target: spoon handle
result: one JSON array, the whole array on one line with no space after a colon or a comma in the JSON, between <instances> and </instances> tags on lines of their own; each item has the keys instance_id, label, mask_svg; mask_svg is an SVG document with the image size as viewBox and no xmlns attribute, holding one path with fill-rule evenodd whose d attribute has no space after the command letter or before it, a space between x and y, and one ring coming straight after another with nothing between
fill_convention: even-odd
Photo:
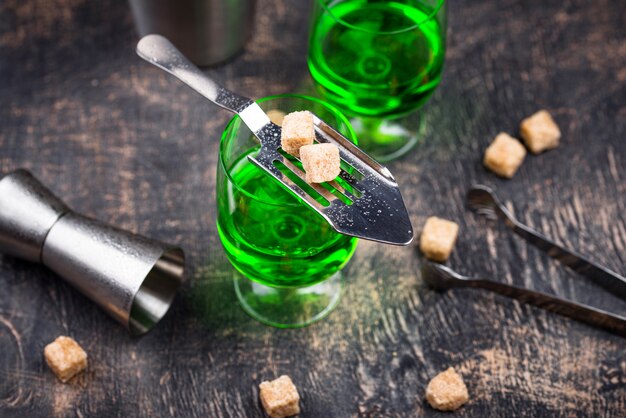
<instances>
[{"instance_id":1,"label":"spoon handle","mask_svg":"<svg viewBox=\"0 0 626 418\"><path fill-rule=\"evenodd\" d=\"M137 45L136 52L141 58L171 74L213 103L234 113L239 113L253 103L251 99L240 96L222 87L192 63L165 37L156 34L152 34L143 37Z\"/></svg>"},{"instance_id":2,"label":"spoon handle","mask_svg":"<svg viewBox=\"0 0 626 418\"><path fill-rule=\"evenodd\" d=\"M514 219L508 214L506 223L516 234L535 246L544 251L551 257L582 275L586 276L598 284L621 298L626 300L626 279L617 273L595 263L574 251L561 246L538 232Z\"/></svg>"},{"instance_id":3,"label":"spoon handle","mask_svg":"<svg viewBox=\"0 0 626 418\"><path fill-rule=\"evenodd\" d=\"M552 312L572 318L591 325L603 328L621 336L626 337L626 318L621 316L586 305L573 302L540 292L514 286L502 283L484 279L469 279L461 281L468 287L484 289L543 309Z\"/></svg>"}]
</instances>

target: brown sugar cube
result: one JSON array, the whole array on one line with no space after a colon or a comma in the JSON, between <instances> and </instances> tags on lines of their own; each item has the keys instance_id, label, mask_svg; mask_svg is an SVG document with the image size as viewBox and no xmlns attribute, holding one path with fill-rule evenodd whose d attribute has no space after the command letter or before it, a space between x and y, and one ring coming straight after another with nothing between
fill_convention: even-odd
<instances>
[{"instance_id":1,"label":"brown sugar cube","mask_svg":"<svg viewBox=\"0 0 626 418\"><path fill-rule=\"evenodd\" d=\"M46 346L44 350L45 359L48 365L57 377L64 383L83 370L87 367L87 354L75 340L69 337L63 336L59 336L56 340Z\"/></svg>"},{"instance_id":2,"label":"brown sugar cube","mask_svg":"<svg viewBox=\"0 0 626 418\"><path fill-rule=\"evenodd\" d=\"M299 111L286 114L282 120L281 141L281 146L284 151L297 157L299 157L299 149L303 146L313 144L315 137L313 118L313 114L307 111Z\"/></svg>"},{"instance_id":3,"label":"brown sugar cube","mask_svg":"<svg viewBox=\"0 0 626 418\"><path fill-rule=\"evenodd\" d=\"M427 386L426 391L426 399L432 408L443 411L452 411L459 408L469 400L469 396L467 388L461 376L455 372L454 368L450 367L445 371L439 374L432 379Z\"/></svg>"},{"instance_id":4,"label":"brown sugar cube","mask_svg":"<svg viewBox=\"0 0 626 418\"><path fill-rule=\"evenodd\" d=\"M272 109L266 112L266 113L269 118L271 122L279 126L282 126L283 120L286 115L286 113L282 111L276 109Z\"/></svg>"},{"instance_id":5,"label":"brown sugar cube","mask_svg":"<svg viewBox=\"0 0 626 418\"><path fill-rule=\"evenodd\" d=\"M515 173L523 161L527 153L525 148L519 141L503 132L498 134L490 146L486 149L483 162L485 166L500 176L508 178L512 178Z\"/></svg>"},{"instance_id":6,"label":"brown sugar cube","mask_svg":"<svg viewBox=\"0 0 626 418\"><path fill-rule=\"evenodd\" d=\"M459 227L455 222L450 221L433 216L428 218L421 233L420 242L420 249L427 258L439 262L444 262L449 258L454 246L458 235Z\"/></svg>"},{"instance_id":7,"label":"brown sugar cube","mask_svg":"<svg viewBox=\"0 0 626 418\"><path fill-rule=\"evenodd\" d=\"M335 145L328 143L321 144L305 145L300 150L300 158L306 173L305 180L309 183L320 183L334 180L339 175L341 170L340 165L340 157L338 148Z\"/></svg>"},{"instance_id":8,"label":"brown sugar cube","mask_svg":"<svg viewBox=\"0 0 626 418\"><path fill-rule=\"evenodd\" d=\"M545 110L540 110L531 116L523 120L520 125L520 135L532 153L537 154L549 149L552 149L558 146L561 135L559 128L549 113Z\"/></svg>"},{"instance_id":9,"label":"brown sugar cube","mask_svg":"<svg viewBox=\"0 0 626 418\"><path fill-rule=\"evenodd\" d=\"M263 406L268 415L272 418L282 418L300 414L299 402L300 398L296 388L289 376L284 375L271 382L264 381L259 385L260 391L260 398Z\"/></svg>"}]
</instances>

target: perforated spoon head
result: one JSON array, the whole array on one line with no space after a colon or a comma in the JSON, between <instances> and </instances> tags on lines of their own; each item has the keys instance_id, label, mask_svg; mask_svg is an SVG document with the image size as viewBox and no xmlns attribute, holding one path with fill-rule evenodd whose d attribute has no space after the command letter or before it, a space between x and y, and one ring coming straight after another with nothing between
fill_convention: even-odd
<instances>
[{"instance_id":1,"label":"perforated spoon head","mask_svg":"<svg viewBox=\"0 0 626 418\"><path fill-rule=\"evenodd\" d=\"M337 232L356 237L396 245L407 245L413 240L413 229L398 185L388 169L375 161L341 134L318 118L314 118L316 141L320 143L331 143L338 147L341 160L341 173L334 181L322 184L306 184L304 172L298 168L290 158L281 153L281 128L274 124L258 104L221 86L194 65L168 40L161 35L151 34L141 39L137 46L137 54L148 62L168 72L217 105L237 114L261 143L261 149L255 157L249 157L250 161L269 174L324 218Z\"/></svg>"}]
</instances>

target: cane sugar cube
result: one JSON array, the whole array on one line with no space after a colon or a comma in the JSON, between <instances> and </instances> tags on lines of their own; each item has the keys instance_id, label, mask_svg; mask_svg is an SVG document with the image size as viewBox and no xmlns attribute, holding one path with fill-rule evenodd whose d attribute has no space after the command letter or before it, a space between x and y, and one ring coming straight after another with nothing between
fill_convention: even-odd
<instances>
[{"instance_id":1,"label":"cane sugar cube","mask_svg":"<svg viewBox=\"0 0 626 418\"><path fill-rule=\"evenodd\" d=\"M420 249L427 258L439 262L445 262L449 257L455 244L458 235L459 227L455 222L432 216L428 218L424 226L420 239Z\"/></svg>"},{"instance_id":2,"label":"cane sugar cube","mask_svg":"<svg viewBox=\"0 0 626 418\"><path fill-rule=\"evenodd\" d=\"M87 354L75 340L69 337L63 336L59 336L56 340L46 346L44 350L45 359L48 365L57 377L64 383L69 380L87 367Z\"/></svg>"},{"instance_id":3,"label":"cane sugar cube","mask_svg":"<svg viewBox=\"0 0 626 418\"><path fill-rule=\"evenodd\" d=\"M271 382L264 381L259 385L261 402L267 414L272 418L280 418L289 417L300 413L299 401L300 399L297 389L293 383L289 376L284 375Z\"/></svg>"},{"instance_id":4,"label":"cane sugar cube","mask_svg":"<svg viewBox=\"0 0 626 418\"><path fill-rule=\"evenodd\" d=\"M461 376L457 372L451 367L439 374L432 379L427 386L426 391L426 399L432 408L442 411L453 411L459 408L469 400L469 396L467 388Z\"/></svg>"},{"instance_id":5,"label":"cane sugar cube","mask_svg":"<svg viewBox=\"0 0 626 418\"><path fill-rule=\"evenodd\" d=\"M276 109L272 109L266 112L266 113L269 118L271 122L279 126L282 126L283 121L286 114L285 112Z\"/></svg>"},{"instance_id":6,"label":"cane sugar cube","mask_svg":"<svg viewBox=\"0 0 626 418\"><path fill-rule=\"evenodd\" d=\"M334 180L339 175L341 170L340 165L340 157L338 148L333 144L325 143L323 144L304 145L300 150L300 158L306 174L305 179L308 183L320 183Z\"/></svg>"},{"instance_id":7,"label":"cane sugar cube","mask_svg":"<svg viewBox=\"0 0 626 418\"><path fill-rule=\"evenodd\" d=\"M560 129L553 119L549 112L545 110L540 110L531 116L523 120L520 125L520 135L532 153L537 154L547 150L552 149L558 146L561 135Z\"/></svg>"},{"instance_id":8,"label":"cane sugar cube","mask_svg":"<svg viewBox=\"0 0 626 418\"><path fill-rule=\"evenodd\" d=\"M512 178L519 167L522 163L527 153L525 148L519 141L505 133L501 132L496 137L489 147L486 149L483 162L485 166L500 176L507 178Z\"/></svg>"},{"instance_id":9,"label":"cane sugar cube","mask_svg":"<svg viewBox=\"0 0 626 418\"><path fill-rule=\"evenodd\" d=\"M314 144L315 135L313 118L313 114L307 111L297 111L285 115L282 121L281 140L281 146L284 151L297 157L299 157L299 151L302 146Z\"/></svg>"}]
</instances>

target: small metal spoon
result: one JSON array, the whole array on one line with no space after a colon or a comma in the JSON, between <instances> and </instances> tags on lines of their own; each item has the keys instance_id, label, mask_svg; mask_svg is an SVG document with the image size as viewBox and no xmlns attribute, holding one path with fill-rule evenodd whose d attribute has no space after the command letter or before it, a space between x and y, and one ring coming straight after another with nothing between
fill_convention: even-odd
<instances>
[{"instance_id":1,"label":"small metal spoon","mask_svg":"<svg viewBox=\"0 0 626 418\"><path fill-rule=\"evenodd\" d=\"M590 325L602 328L621 336L626 337L626 318L621 316L586 305L559 298L551 295L494 281L478 278L472 278L464 276L440 264L426 262L421 266L422 277L427 284L436 290L443 291L453 288L463 287L484 289L543 309L552 312L572 318Z\"/></svg>"},{"instance_id":2,"label":"small metal spoon","mask_svg":"<svg viewBox=\"0 0 626 418\"><path fill-rule=\"evenodd\" d=\"M467 195L467 201L470 208L480 214L492 219L501 218L510 229L533 245L544 251L550 256L578 273L591 279L601 286L618 296L626 300L626 278L610 270L591 261L574 251L561 246L538 232L518 221L500 202L491 188L483 185L478 185L471 188Z\"/></svg>"},{"instance_id":3,"label":"small metal spoon","mask_svg":"<svg viewBox=\"0 0 626 418\"><path fill-rule=\"evenodd\" d=\"M141 58L174 76L213 103L238 115L260 142L261 148L257 155L247 158L283 185L324 218L337 232L356 237L396 245L407 245L413 240L413 228L398 185L390 171L370 157L349 140L319 118L314 115L314 127L317 142L334 144L339 150L342 166L339 178L343 185L336 180L328 183L329 189L317 184L309 184L306 189L295 183L290 176L296 176L305 184L305 173L281 154L281 128L273 123L257 103L246 97L241 96L221 86L187 59L169 40L160 35L152 34L142 38L137 45L137 53Z\"/></svg>"}]
</instances>

